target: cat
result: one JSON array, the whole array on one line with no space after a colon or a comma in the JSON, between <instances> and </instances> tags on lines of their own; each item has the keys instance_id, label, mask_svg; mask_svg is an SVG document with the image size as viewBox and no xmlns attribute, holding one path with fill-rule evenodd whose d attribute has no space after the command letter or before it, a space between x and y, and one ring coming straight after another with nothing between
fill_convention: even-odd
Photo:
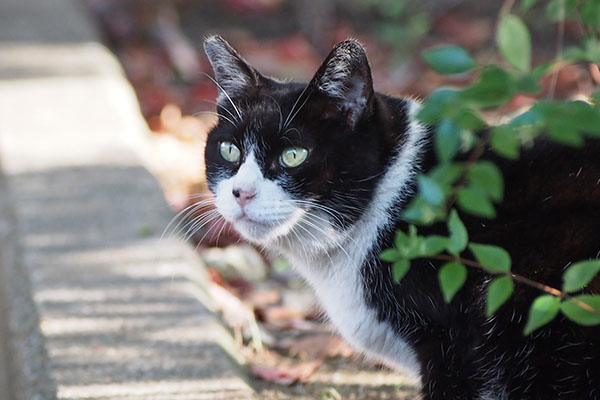
<instances>
[{"instance_id":1,"label":"cat","mask_svg":"<svg viewBox=\"0 0 600 400\"><path fill-rule=\"evenodd\" d=\"M311 286L329 319L351 346L371 358L419 379L423 399L600 399L600 327L581 327L559 316L553 322L528 336L522 334L530 304L540 291L518 284L511 299L491 318L485 317L485 291L492 278L484 272L470 270L467 282L448 305L444 301L436 278L440 263L417 259L400 283L393 280L390 265L377 257L383 249L392 247L396 230L408 230L401 213L416 191L416 174L427 171L435 164L431 129L416 119L420 104L409 98L396 98L375 92L366 53L359 42L349 39L336 45L308 84L279 81L262 75L218 35L205 40L205 48L220 89L217 104L220 120L208 135L205 153L206 177L218 211L246 240L287 258ZM487 151L484 157L493 159L502 168L507 184L504 201L498 208L497 219L485 221L462 215L473 241L504 246L512 255L514 272L560 288L563 268L571 262L600 256L600 144L590 139L581 150L559 146L541 139L517 161L502 160ZM432 225L421 232L447 234L444 226ZM594 280L587 291L600 292L599 280Z\"/></svg>"}]
</instances>

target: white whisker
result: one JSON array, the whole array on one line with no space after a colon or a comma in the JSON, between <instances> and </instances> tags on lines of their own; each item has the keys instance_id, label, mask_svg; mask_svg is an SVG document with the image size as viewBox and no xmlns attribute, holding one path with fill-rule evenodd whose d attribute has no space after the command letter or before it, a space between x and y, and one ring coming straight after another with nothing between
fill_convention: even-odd
<instances>
[{"instance_id":1,"label":"white whisker","mask_svg":"<svg viewBox=\"0 0 600 400\"><path fill-rule=\"evenodd\" d=\"M310 85L307 85L302 91L294 103L283 125L284 128L288 126L290 116L291 116L294 111L296 106L306 91Z\"/></svg>"},{"instance_id":2,"label":"white whisker","mask_svg":"<svg viewBox=\"0 0 600 400\"><path fill-rule=\"evenodd\" d=\"M315 237L312 232L304 227L301 223L304 222L308 222L304 220L301 220L295 225L302 229L314 239L316 243L320 243L320 240ZM324 252L327 257L332 265L334 265L333 261L328 251L326 251Z\"/></svg>"},{"instance_id":3,"label":"white whisker","mask_svg":"<svg viewBox=\"0 0 600 400\"><path fill-rule=\"evenodd\" d=\"M216 218L216 212L209 212L196 217L186 224L178 233L178 234L182 232L187 227L187 232L183 236L185 242L192 238L195 234L197 232L205 225L210 222L210 220Z\"/></svg>"},{"instance_id":4,"label":"white whisker","mask_svg":"<svg viewBox=\"0 0 600 400\"><path fill-rule=\"evenodd\" d=\"M207 77L211 80L211 81L217 85L217 86L223 93L227 98L239 117L239 122L242 122L243 118L242 115L239 110L234 103L229 95L221 85L213 78L209 75L205 73L202 73Z\"/></svg>"},{"instance_id":5,"label":"white whisker","mask_svg":"<svg viewBox=\"0 0 600 400\"><path fill-rule=\"evenodd\" d=\"M175 221L179 220L179 223L174 227L173 231L177 230L181 223L191 214L204 206L214 203L214 199L206 199L192 204L186 207L180 211L172 218L164 229L162 233L160 238L163 239L165 235L168 231L171 226Z\"/></svg>"},{"instance_id":6,"label":"white whisker","mask_svg":"<svg viewBox=\"0 0 600 400\"><path fill-rule=\"evenodd\" d=\"M326 237L327 237L327 233L324 231L319 227L310 221L309 221L305 219L300 219L299 224L302 222L306 223L309 226L321 233ZM332 242L335 246L339 248L346 256L348 260L348 262L351 262L351 257L338 241L334 239ZM329 258L329 252L325 251L325 253ZM314 239L318 241L316 238Z\"/></svg>"},{"instance_id":7,"label":"white whisker","mask_svg":"<svg viewBox=\"0 0 600 400\"><path fill-rule=\"evenodd\" d=\"M227 112L233 119L236 119L235 114L234 116L232 112L225 107L220 106L216 101L213 101L205 99L203 101L213 104L216 106L218 112L219 108L220 108Z\"/></svg>"},{"instance_id":8,"label":"white whisker","mask_svg":"<svg viewBox=\"0 0 600 400\"><path fill-rule=\"evenodd\" d=\"M283 119L281 106L280 105L278 101L273 97L269 95L265 95L265 97L267 97L273 100L274 101L278 108L279 116L278 133L281 132L282 128Z\"/></svg>"},{"instance_id":9,"label":"white whisker","mask_svg":"<svg viewBox=\"0 0 600 400\"><path fill-rule=\"evenodd\" d=\"M284 128L286 128L293 120L302 109L307 102L310 97L310 92L304 101L301 105L295 112L287 122L288 123L284 124Z\"/></svg>"},{"instance_id":10,"label":"white whisker","mask_svg":"<svg viewBox=\"0 0 600 400\"><path fill-rule=\"evenodd\" d=\"M217 225L215 224L213 224L205 233L202 237L198 242L196 249L201 245L206 237ZM212 221L217 218L221 217L220 213L219 215L218 213L217 215L209 220L210 221ZM203 224L204 225L207 223Z\"/></svg>"},{"instance_id":11,"label":"white whisker","mask_svg":"<svg viewBox=\"0 0 600 400\"><path fill-rule=\"evenodd\" d=\"M202 111L199 111L192 114L195 116L199 114L208 114L215 115L227 121L233 125L235 127L237 127L237 124L235 123L229 118L217 112L206 110Z\"/></svg>"}]
</instances>

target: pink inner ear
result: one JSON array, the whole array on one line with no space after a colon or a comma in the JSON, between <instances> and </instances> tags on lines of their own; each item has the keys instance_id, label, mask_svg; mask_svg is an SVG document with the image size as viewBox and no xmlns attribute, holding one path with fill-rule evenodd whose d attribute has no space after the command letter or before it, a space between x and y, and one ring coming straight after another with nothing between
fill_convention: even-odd
<instances>
[{"instance_id":1,"label":"pink inner ear","mask_svg":"<svg viewBox=\"0 0 600 400\"><path fill-rule=\"evenodd\" d=\"M350 125L354 127L364 110L367 103L364 91L365 85L363 81L357 77L353 77L350 81L351 85L346 88L345 97L342 104L343 110L347 113Z\"/></svg>"}]
</instances>

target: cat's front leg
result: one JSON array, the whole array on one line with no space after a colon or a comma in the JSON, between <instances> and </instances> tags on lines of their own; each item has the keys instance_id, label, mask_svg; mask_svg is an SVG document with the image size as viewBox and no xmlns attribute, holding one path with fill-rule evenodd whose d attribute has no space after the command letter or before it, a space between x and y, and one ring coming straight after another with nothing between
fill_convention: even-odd
<instances>
[{"instance_id":1,"label":"cat's front leg","mask_svg":"<svg viewBox=\"0 0 600 400\"><path fill-rule=\"evenodd\" d=\"M485 384L482 380L478 378L476 369L459 353L450 344L440 344L431 347L423 359L421 373L422 390L423 400L480 400Z\"/></svg>"}]
</instances>

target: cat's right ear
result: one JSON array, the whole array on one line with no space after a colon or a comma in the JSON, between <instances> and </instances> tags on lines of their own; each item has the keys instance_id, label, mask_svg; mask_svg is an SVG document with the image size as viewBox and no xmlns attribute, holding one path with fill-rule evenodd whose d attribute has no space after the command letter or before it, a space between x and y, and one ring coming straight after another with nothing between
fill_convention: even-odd
<instances>
[{"instance_id":1,"label":"cat's right ear","mask_svg":"<svg viewBox=\"0 0 600 400\"><path fill-rule=\"evenodd\" d=\"M227 97L232 98L245 96L252 90L258 87L262 76L252 67L220 36L215 35L207 38L204 43L204 49L213 68L216 81L219 87L219 93L218 102L227 101Z\"/></svg>"},{"instance_id":2,"label":"cat's right ear","mask_svg":"<svg viewBox=\"0 0 600 400\"><path fill-rule=\"evenodd\" d=\"M325 104L321 107L322 115L344 116L349 126L353 128L357 123L370 109L374 94L371 73L365 50L357 40L349 39L336 45L325 60L310 83L312 90L325 99Z\"/></svg>"}]
</instances>

